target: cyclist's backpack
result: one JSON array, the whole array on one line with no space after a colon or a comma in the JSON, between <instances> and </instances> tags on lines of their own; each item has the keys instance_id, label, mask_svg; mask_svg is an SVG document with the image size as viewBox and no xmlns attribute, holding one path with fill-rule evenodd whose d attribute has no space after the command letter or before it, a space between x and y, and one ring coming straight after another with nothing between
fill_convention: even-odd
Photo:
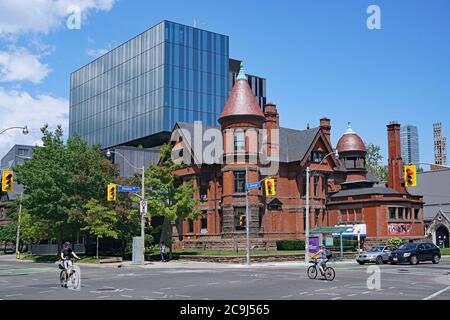
<instances>
[{"instance_id":1,"label":"cyclist's backpack","mask_svg":"<svg viewBox=\"0 0 450 320\"><path fill-rule=\"evenodd\" d=\"M328 260L332 258L332 252L328 250L326 252L326 257Z\"/></svg>"}]
</instances>

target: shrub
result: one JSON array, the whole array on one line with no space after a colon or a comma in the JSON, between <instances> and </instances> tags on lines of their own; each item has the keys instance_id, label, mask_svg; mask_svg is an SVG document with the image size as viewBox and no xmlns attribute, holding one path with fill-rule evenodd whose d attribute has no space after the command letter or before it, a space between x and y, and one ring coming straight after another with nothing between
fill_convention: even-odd
<instances>
[{"instance_id":1,"label":"shrub","mask_svg":"<svg viewBox=\"0 0 450 320\"><path fill-rule=\"evenodd\" d=\"M301 239L286 239L284 240L277 240L276 242L277 250L305 250L305 240Z\"/></svg>"},{"instance_id":2,"label":"shrub","mask_svg":"<svg viewBox=\"0 0 450 320\"><path fill-rule=\"evenodd\" d=\"M388 244L391 245L398 247L402 245L405 242L407 242L403 239L402 239L395 237L397 238L392 238L388 240Z\"/></svg>"}]
</instances>

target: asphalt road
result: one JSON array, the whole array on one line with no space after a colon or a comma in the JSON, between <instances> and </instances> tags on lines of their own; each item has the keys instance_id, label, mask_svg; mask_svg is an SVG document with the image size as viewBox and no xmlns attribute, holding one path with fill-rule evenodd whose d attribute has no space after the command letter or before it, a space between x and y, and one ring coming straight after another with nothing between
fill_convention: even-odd
<instances>
[{"instance_id":1,"label":"asphalt road","mask_svg":"<svg viewBox=\"0 0 450 320\"><path fill-rule=\"evenodd\" d=\"M53 300L70 299L106 300L114 299L125 300L239 300L243 299L274 300L304 300L308 299L321 300L450 300L450 259L443 259L440 264L422 263L416 266L404 265L380 265L380 288L369 288L367 284L369 276L375 277L373 273L368 273L368 265L360 266L355 263L330 263L336 269L336 279L331 282L323 280L309 280L306 274L306 266L299 263L271 263L251 266L169 262L165 263L156 262L144 267L127 265L120 268L111 265L95 266L81 265L81 289L77 291L59 287L59 271L56 265L15 261L12 256L0 256L0 300L45 299ZM378 282L368 281L372 284Z\"/></svg>"}]
</instances>

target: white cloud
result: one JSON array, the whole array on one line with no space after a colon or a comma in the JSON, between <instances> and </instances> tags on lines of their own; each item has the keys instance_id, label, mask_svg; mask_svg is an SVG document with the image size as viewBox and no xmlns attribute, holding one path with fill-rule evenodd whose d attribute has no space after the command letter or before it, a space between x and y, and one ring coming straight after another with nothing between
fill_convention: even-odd
<instances>
[{"instance_id":1,"label":"white cloud","mask_svg":"<svg viewBox=\"0 0 450 320\"><path fill-rule=\"evenodd\" d=\"M47 64L44 64L39 61L39 56L33 54L24 48L19 48L12 46L6 51L0 51L0 81L6 82L17 81L29 81L36 84L41 82L49 73L51 70Z\"/></svg>"},{"instance_id":2,"label":"white cloud","mask_svg":"<svg viewBox=\"0 0 450 320\"><path fill-rule=\"evenodd\" d=\"M27 91L10 90L0 87L0 111L2 115L0 118L0 130L14 126L22 126L27 125L29 130L29 135L23 135L21 130L12 130L0 135L0 158L2 158L10 149L14 144L34 145L41 139L42 135L40 129L45 123L49 124L50 129L54 129L58 124L62 125L66 137L68 135L68 128L69 101L63 98L57 98L47 95L43 95L31 96Z\"/></svg>"},{"instance_id":3,"label":"white cloud","mask_svg":"<svg viewBox=\"0 0 450 320\"><path fill-rule=\"evenodd\" d=\"M72 14L66 10L72 6L77 6L81 11L82 18L86 19L88 15L91 11L107 11L111 10L116 0L19 0L2 0L0 3L0 36L9 38L17 36L21 34L30 32L35 33L47 33L52 30L66 25L66 19Z\"/></svg>"},{"instance_id":4,"label":"white cloud","mask_svg":"<svg viewBox=\"0 0 450 320\"><path fill-rule=\"evenodd\" d=\"M102 49L86 49L86 54L92 57L96 58L101 56L105 54L111 50L104 48L100 48Z\"/></svg>"}]
</instances>

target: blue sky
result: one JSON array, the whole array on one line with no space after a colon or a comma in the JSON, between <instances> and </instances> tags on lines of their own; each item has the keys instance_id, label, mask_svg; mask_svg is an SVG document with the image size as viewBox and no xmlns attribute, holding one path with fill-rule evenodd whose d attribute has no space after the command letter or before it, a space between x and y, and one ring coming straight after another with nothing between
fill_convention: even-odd
<instances>
[{"instance_id":1,"label":"blue sky","mask_svg":"<svg viewBox=\"0 0 450 320\"><path fill-rule=\"evenodd\" d=\"M26 138L14 132L0 137L0 158L15 143L33 143L39 139L39 125L47 121L53 126L60 122L67 128L69 89L69 73L96 58L94 54L112 48L165 19L193 26L193 19L200 19L198 27L230 36L230 57L244 60L246 72L266 77L268 100L278 104L281 126L302 129L309 123L312 127L318 125L320 117L326 116L332 119L332 139L335 145L349 120L365 142L372 142L382 146L383 155L387 156L387 141L386 124L393 119L403 124L417 125L419 130L421 161L433 161L433 122L443 122L444 136L450 136L450 4L448 0L371 1L357 0L341 1L205 1L81 0L39 1L41 6L49 9L37 14L31 7L39 0L23 0L20 5L10 0L0 0L0 109L10 117L0 117L0 128L25 122L31 123L32 134ZM67 14L64 8L72 4L80 4L84 16L80 29L69 30L66 26ZM381 8L381 30L370 30L366 27L367 7L373 3ZM15 60L29 63L22 74L9 67Z\"/></svg>"}]
</instances>

